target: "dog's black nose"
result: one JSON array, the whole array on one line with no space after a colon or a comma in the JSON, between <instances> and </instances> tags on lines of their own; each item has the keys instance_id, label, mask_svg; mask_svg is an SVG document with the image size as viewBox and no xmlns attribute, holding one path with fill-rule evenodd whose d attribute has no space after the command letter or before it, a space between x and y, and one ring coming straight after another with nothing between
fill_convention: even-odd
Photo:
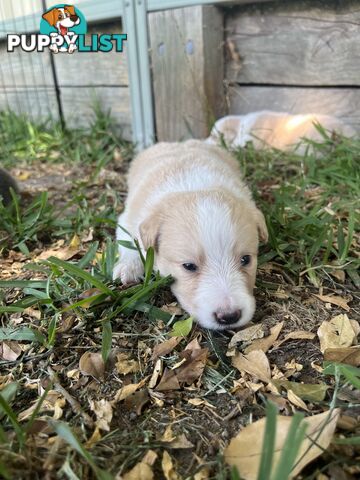
<instances>
[{"instance_id":1,"label":"dog's black nose","mask_svg":"<svg viewBox=\"0 0 360 480\"><path fill-rule=\"evenodd\" d=\"M215 316L216 320L219 324L226 325L230 325L236 323L241 317L241 310L238 309L232 312L215 312Z\"/></svg>"},{"instance_id":2,"label":"dog's black nose","mask_svg":"<svg viewBox=\"0 0 360 480\"><path fill-rule=\"evenodd\" d=\"M76 22L77 21L79 17L76 15L71 15L70 17L71 21Z\"/></svg>"}]
</instances>

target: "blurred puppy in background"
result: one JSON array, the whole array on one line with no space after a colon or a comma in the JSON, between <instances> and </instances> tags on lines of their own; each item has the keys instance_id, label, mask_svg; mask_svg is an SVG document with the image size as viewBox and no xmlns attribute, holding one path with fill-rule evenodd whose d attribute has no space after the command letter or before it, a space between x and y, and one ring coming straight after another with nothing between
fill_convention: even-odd
<instances>
[{"instance_id":1,"label":"blurred puppy in background","mask_svg":"<svg viewBox=\"0 0 360 480\"><path fill-rule=\"evenodd\" d=\"M293 115L281 112L262 111L241 115L230 115L217 120L211 132L210 136L205 142L218 145L222 139L228 147L244 147L248 142L252 142L255 149L274 148L284 151L289 151L293 150L300 155L304 155L309 147L307 144L300 141L305 138L322 143L324 139L316 125L321 125L330 135L334 132L349 137L353 136L355 132L353 128L345 124L334 116L315 114Z\"/></svg>"},{"instance_id":2,"label":"blurred puppy in background","mask_svg":"<svg viewBox=\"0 0 360 480\"><path fill-rule=\"evenodd\" d=\"M17 194L18 190L18 187L16 182L12 176L6 171L4 169L0 168L0 197L2 200L4 205L6 206L11 203L12 198L10 189L13 189Z\"/></svg>"},{"instance_id":3,"label":"blurred puppy in background","mask_svg":"<svg viewBox=\"0 0 360 480\"><path fill-rule=\"evenodd\" d=\"M194 139L183 143L159 143L140 153L131 164L128 179L129 192L124 212L119 216L116 236L118 240L129 240L128 236L120 226L124 227L133 237L138 238L144 253L151 245L155 250L155 268L164 276L171 275L174 280L172 290L183 308L197 319L204 328L219 329L236 328L245 324L252 318L255 308L253 292L255 280L259 239L265 242L267 238L267 228L263 214L258 210L247 187L242 180L238 164L232 156L221 148ZM137 251L120 246L120 258L114 269L114 279L119 278L125 284L138 281L145 271Z\"/></svg>"}]
</instances>

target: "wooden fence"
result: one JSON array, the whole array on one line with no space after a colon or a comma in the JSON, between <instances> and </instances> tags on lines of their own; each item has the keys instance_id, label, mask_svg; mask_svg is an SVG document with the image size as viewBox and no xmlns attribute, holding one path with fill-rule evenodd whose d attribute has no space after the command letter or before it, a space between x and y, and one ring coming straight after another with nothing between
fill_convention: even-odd
<instances>
[{"instance_id":1,"label":"wooden fence","mask_svg":"<svg viewBox=\"0 0 360 480\"><path fill-rule=\"evenodd\" d=\"M227 113L240 114L265 109L298 113L324 113L337 115L360 131L360 66L358 48L360 37L360 4L355 1L285 1L261 2L223 7L199 6L149 13L149 51L152 71L156 129L158 140L174 140L206 136L214 120ZM58 54L53 56L54 66L52 70L50 53L7 53L3 42L0 46L0 109L9 108L28 113L36 118L47 118L49 114L55 119L59 119L59 105L69 127L88 124L92 116L92 105L96 98L105 109L111 108L112 114L126 139L131 137L131 116L129 83L126 52ZM106 23L92 24L89 33L118 33L122 30L120 17Z\"/></svg>"}]
</instances>

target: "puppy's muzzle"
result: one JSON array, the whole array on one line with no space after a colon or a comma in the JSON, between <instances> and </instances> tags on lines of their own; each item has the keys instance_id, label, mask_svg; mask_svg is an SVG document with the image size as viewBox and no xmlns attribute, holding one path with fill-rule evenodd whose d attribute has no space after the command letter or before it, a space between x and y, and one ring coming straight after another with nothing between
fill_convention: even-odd
<instances>
[{"instance_id":1,"label":"puppy's muzzle","mask_svg":"<svg viewBox=\"0 0 360 480\"><path fill-rule=\"evenodd\" d=\"M80 18L76 15L71 15L70 18L70 20L74 22L75 24L78 20Z\"/></svg>"},{"instance_id":2,"label":"puppy's muzzle","mask_svg":"<svg viewBox=\"0 0 360 480\"><path fill-rule=\"evenodd\" d=\"M225 312L221 311L217 312L214 313L215 320L221 325L230 325L236 323L241 317L241 310L237 309L237 310L230 312Z\"/></svg>"}]
</instances>

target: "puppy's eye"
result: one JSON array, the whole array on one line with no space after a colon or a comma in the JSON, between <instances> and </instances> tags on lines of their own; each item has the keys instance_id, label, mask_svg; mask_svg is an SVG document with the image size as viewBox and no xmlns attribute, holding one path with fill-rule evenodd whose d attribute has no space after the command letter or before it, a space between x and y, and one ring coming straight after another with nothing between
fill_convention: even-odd
<instances>
[{"instance_id":1,"label":"puppy's eye","mask_svg":"<svg viewBox=\"0 0 360 480\"><path fill-rule=\"evenodd\" d=\"M240 262L241 266L245 267L246 266L250 264L251 260L251 256L249 255L244 255L243 257L242 255Z\"/></svg>"},{"instance_id":2,"label":"puppy's eye","mask_svg":"<svg viewBox=\"0 0 360 480\"><path fill-rule=\"evenodd\" d=\"M183 268L189 271L193 272L197 271L198 268L195 264L191 263L184 263L183 265L182 263Z\"/></svg>"}]
</instances>

